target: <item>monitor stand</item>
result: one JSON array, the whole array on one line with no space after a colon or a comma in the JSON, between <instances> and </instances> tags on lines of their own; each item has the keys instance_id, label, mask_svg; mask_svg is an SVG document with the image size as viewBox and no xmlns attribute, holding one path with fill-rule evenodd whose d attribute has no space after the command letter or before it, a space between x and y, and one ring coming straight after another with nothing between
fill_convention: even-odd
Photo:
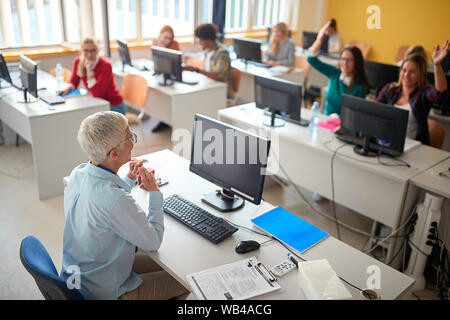
<instances>
[{"instance_id":1,"label":"monitor stand","mask_svg":"<svg viewBox=\"0 0 450 320\"><path fill-rule=\"evenodd\" d=\"M363 145L361 146L355 146L354 148L354 152L362 156L370 157L374 157L378 156L378 153L371 150L369 146L370 146L370 137L365 135L363 137Z\"/></svg>"},{"instance_id":2,"label":"monitor stand","mask_svg":"<svg viewBox=\"0 0 450 320\"><path fill-rule=\"evenodd\" d=\"M160 81L159 84L161 86L170 86L174 85L174 81L171 79L171 75L167 74L164 73L163 76L163 81Z\"/></svg>"},{"instance_id":3,"label":"monitor stand","mask_svg":"<svg viewBox=\"0 0 450 320\"><path fill-rule=\"evenodd\" d=\"M263 123L265 126L276 127L281 127L285 126L285 121L282 119L276 117L276 111L272 111L270 117L269 117L265 115L264 118Z\"/></svg>"},{"instance_id":4,"label":"monitor stand","mask_svg":"<svg viewBox=\"0 0 450 320\"><path fill-rule=\"evenodd\" d=\"M219 211L224 212L229 212L237 210L243 207L245 201L241 198L230 193L223 189L221 190L216 190L212 192L203 195L202 201L211 206Z\"/></svg>"},{"instance_id":5,"label":"monitor stand","mask_svg":"<svg viewBox=\"0 0 450 320\"><path fill-rule=\"evenodd\" d=\"M23 90L23 94L24 100L22 101L16 101L19 103L26 103L26 104L30 103L34 103L38 101L40 99L37 99L33 101L28 99L27 90L28 89L23 89L22 92Z\"/></svg>"}]
</instances>

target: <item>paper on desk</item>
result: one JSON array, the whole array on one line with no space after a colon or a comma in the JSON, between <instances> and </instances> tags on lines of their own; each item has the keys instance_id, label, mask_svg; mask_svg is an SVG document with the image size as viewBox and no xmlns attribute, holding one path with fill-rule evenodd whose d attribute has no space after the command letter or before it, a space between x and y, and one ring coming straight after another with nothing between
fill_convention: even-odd
<instances>
[{"instance_id":1,"label":"paper on desk","mask_svg":"<svg viewBox=\"0 0 450 320\"><path fill-rule=\"evenodd\" d=\"M351 299L352 297L326 259L319 260L300 262L298 266L298 278L300 286L308 300L334 300Z\"/></svg>"},{"instance_id":2,"label":"paper on desk","mask_svg":"<svg viewBox=\"0 0 450 320\"><path fill-rule=\"evenodd\" d=\"M244 300L280 289L278 284L263 265L259 263L255 257L242 260L232 263L208 269L203 271L190 274L186 276L193 293L201 300Z\"/></svg>"}]
</instances>

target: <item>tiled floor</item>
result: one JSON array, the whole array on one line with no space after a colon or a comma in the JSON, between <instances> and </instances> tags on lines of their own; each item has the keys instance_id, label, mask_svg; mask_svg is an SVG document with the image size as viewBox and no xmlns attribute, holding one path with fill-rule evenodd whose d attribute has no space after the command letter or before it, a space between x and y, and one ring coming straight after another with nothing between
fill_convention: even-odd
<instances>
[{"instance_id":1,"label":"tiled floor","mask_svg":"<svg viewBox=\"0 0 450 320\"><path fill-rule=\"evenodd\" d=\"M64 223L63 202L63 195L42 201L38 200L37 186L35 180L31 149L30 144L23 143L18 147L0 145L0 242L2 246L0 253L0 299L39 299L43 298L32 278L26 271L19 260L19 249L21 240L28 235L35 235L44 243L55 264L58 271L60 270L62 255L62 232ZM264 191L263 199L276 205L280 205L336 237L336 227L333 222L310 209L305 202L301 200L293 187L284 187L274 183L268 183ZM143 128L135 125L133 129L138 135L138 141L133 151L134 156L172 147L170 127L158 133L149 134L155 122L151 119L144 122ZM372 221L341 206L337 206L339 220L367 233L371 231ZM341 227L341 240L359 250L363 248L367 240L365 236L347 230ZM312 200L312 194L306 190L302 190L308 200L323 211L331 213L330 201L325 200L317 203ZM416 294L423 299L438 299L436 292L432 290L424 290Z\"/></svg>"}]
</instances>

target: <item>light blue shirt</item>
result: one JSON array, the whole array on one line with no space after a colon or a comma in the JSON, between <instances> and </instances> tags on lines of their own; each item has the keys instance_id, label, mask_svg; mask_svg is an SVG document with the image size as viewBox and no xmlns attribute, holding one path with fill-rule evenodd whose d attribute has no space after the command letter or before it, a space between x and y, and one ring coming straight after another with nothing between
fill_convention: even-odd
<instances>
[{"instance_id":1,"label":"light blue shirt","mask_svg":"<svg viewBox=\"0 0 450 320\"><path fill-rule=\"evenodd\" d=\"M134 181L127 177L123 179L116 175L90 163L78 165L72 172L64 193L64 209L66 217L63 238L63 258L61 275L65 280L73 275L73 266L77 266L81 271L80 283L81 287L80 292L87 299L116 299L126 292L136 289L142 283L142 279L132 271L137 246L145 251L158 251L163 239L164 229L164 221L162 205L163 197L161 192L149 192L149 212L148 216L130 194Z\"/></svg>"}]
</instances>

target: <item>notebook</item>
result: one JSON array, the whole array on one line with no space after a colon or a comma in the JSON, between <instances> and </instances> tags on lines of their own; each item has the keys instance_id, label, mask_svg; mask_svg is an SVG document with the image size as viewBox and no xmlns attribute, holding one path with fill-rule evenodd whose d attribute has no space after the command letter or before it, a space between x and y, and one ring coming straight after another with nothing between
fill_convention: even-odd
<instances>
[{"instance_id":1,"label":"notebook","mask_svg":"<svg viewBox=\"0 0 450 320\"><path fill-rule=\"evenodd\" d=\"M302 253L304 252L322 240L326 238L329 234L286 210L280 206L256 218L251 220L256 226L265 231L292 248Z\"/></svg>"}]
</instances>

